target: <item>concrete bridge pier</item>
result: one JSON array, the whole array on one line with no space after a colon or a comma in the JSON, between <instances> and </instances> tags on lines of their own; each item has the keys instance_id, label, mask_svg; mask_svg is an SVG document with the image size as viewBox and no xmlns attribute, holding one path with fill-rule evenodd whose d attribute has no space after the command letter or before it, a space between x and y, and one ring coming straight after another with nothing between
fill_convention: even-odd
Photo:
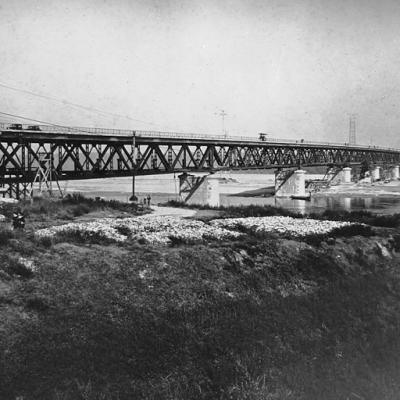
<instances>
[{"instance_id":1,"label":"concrete bridge pier","mask_svg":"<svg viewBox=\"0 0 400 400\"><path fill-rule=\"evenodd\" d=\"M381 176L381 167L379 166L374 166L376 167L372 170L371 177L372 182L380 180Z\"/></svg>"},{"instance_id":2,"label":"concrete bridge pier","mask_svg":"<svg viewBox=\"0 0 400 400\"><path fill-rule=\"evenodd\" d=\"M392 180L399 180L400 176L399 169L400 169L399 165L397 165L391 168L391 176Z\"/></svg>"},{"instance_id":3,"label":"concrete bridge pier","mask_svg":"<svg viewBox=\"0 0 400 400\"><path fill-rule=\"evenodd\" d=\"M179 193L182 201L188 204L206 205L216 207L220 206L220 197L219 178L215 177L212 175L197 175L184 173L179 176Z\"/></svg>"},{"instance_id":4,"label":"concrete bridge pier","mask_svg":"<svg viewBox=\"0 0 400 400\"><path fill-rule=\"evenodd\" d=\"M341 174L341 183L344 184L350 184L351 182L351 174L352 170L350 167L346 167L342 169Z\"/></svg>"},{"instance_id":5,"label":"concrete bridge pier","mask_svg":"<svg viewBox=\"0 0 400 400\"><path fill-rule=\"evenodd\" d=\"M275 175L275 196L278 197L305 196L306 196L305 185L305 177L306 171L298 169L300 170L278 171Z\"/></svg>"},{"instance_id":6,"label":"concrete bridge pier","mask_svg":"<svg viewBox=\"0 0 400 400\"><path fill-rule=\"evenodd\" d=\"M335 167L330 167L327 172L325 178L329 186L343 184L351 184L352 170L350 167L346 167L342 168L338 166L333 166Z\"/></svg>"}]
</instances>

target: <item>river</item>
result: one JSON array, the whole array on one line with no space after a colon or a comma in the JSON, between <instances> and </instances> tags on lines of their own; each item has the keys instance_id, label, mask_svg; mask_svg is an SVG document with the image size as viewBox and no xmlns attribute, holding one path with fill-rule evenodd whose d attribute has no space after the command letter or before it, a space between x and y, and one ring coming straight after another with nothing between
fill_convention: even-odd
<instances>
[{"instance_id":1,"label":"river","mask_svg":"<svg viewBox=\"0 0 400 400\"><path fill-rule=\"evenodd\" d=\"M338 192L334 189L326 193L317 193L312 196L311 201L296 200L281 198L247 196L245 192L269 187L274 185L274 175L262 173L237 173L225 172L218 174L221 178L220 187L221 196L220 197L221 205L272 205L303 213L316 212L322 212L327 209L352 211L359 210L366 210L381 214L387 214L400 213L400 181L389 185L370 186L359 188L343 193ZM91 197L101 197L123 201L128 201L131 191L131 178L111 178L109 179L101 179L78 181L61 182L62 189L69 193L78 192ZM171 200L179 200L179 179L171 173L166 175L140 176L136 178L136 194L140 201L150 195L153 204L161 203ZM315 179L319 176L311 176Z\"/></svg>"}]
</instances>

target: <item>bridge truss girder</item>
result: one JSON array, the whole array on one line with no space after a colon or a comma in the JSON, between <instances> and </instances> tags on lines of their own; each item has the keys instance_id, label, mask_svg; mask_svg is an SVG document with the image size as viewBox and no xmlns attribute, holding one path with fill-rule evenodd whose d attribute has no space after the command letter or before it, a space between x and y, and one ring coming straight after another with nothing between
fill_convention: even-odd
<instances>
[{"instance_id":1,"label":"bridge truss girder","mask_svg":"<svg viewBox=\"0 0 400 400\"><path fill-rule=\"evenodd\" d=\"M40 164L39 154L44 152L50 155L59 180L86 179L158 174L180 172L202 172L224 170L290 168L301 166L342 165L359 164L365 160L370 164L393 165L400 163L400 153L395 151L363 148L349 148L345 146L339 146L327 148L317 145L277 144L265 142L215 142L203 140L156 139L139 137L134 141L126 137L94 137L67 135L56 137L42 135L26 137L22 135L7 136L1 135L0 140L0 185L8 187L8 195L15 197L25 196L28 185L32 183Z\"/></svg>"}]
</instances>

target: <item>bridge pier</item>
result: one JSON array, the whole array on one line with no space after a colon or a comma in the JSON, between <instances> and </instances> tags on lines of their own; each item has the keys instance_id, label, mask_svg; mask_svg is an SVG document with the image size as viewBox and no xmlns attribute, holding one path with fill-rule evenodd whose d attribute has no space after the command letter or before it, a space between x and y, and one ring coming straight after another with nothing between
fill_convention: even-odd
<instances>
[{"instance_id":1,"label":"bridge pier","mask_svg":"<svg viewBox=\"0 0 400 400\"><path fill-rule=\"evenodd\" d=\"M333 185L346 184L350 184L352 175L351 176L352 170L350 167L345 167L343 168L336 166L329 168L326 174L326 180L329 186Z\"/></svg>"},{"instance_id":2,"label":"bridge pier","mask_svg":"<svg viewBox=\"0 0 400 400\"><path fill-rule=\"evenodd\" d=\"M184 173L179 176L179 192L181 200L185 203L190 204L206 205L214 207L218 207L220 204L220 198L219 179L211 175L206 175L198 176L191 174Z\"/></svg>"},{"instance_id":3,"label":"bridge pier","mask_svg":"<svg viewBox=\"0 0 400 400\"><path fill-rule=\"evenodd\" d=\"M399 169L400 169L399 165L397 165L391 168L391 178L394 180L399 180L400 176Z\"/></svg>"},{"instance_id":4,"label":"bridge pier","mask_svg":"<svg viewBox=\"0 0 400 400\"><path fill-rule=\"evenodd\" d=\"M375 166L375 167L372 171L371 176L371 180L372 182L380 180L381 176L381 167L379 166Z\"/></svg>"},{"instance_id":5,"label":"bridge pier","mask_svg":"<svg viewBox=\"0 0 400 400\"><path fill-rule=\"evenodd\" d=\"M351 174L352 170L350 167L346 167L342 169L341 174L341 183L344 184L350 184L351 182Z\"/></svg>"},{"instance_id":6,"label":"bridge pier","mask_svg":"<svg viewBox=\"0 0 400 400\"><path fill-rule=\"evenodd\" d=\"M275 175L275 196L278 197L304 196L306 196L305 185L305 177L306 171L302 170L297 170L293 171L278 171Z\"/></svg>"}]
</instances>

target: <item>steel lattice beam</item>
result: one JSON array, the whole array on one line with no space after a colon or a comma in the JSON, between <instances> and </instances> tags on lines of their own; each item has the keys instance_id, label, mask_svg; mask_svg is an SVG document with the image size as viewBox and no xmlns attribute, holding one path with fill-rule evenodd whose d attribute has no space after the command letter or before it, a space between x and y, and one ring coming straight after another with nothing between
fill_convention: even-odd
<instances>
[{"instance_id":1,"label":"steel lattice beam","mask_svg":"<svg viewBox=\"0 0 400 400\"><path fill-rule=\"evenodd\" d=\"M20 189L14 186L20 184L22 188L32 181L39 166L39 153L47 153L52 155L53 165L59 180L86 179L125 176L131 176L134 170L135 175L146 175L179 172L193 172L227 170L280 168L301 166L342 165L359 164L365 160L371 163L389 166L400 163L400 152L395 150L342 146L323 146L319 144L277 143L258 141L249 142L222 140L217 141L201 139L137 137L135 141L135 152L133 152L132 137L105 136L99 137L93 135L63 134L36 132L17 132L2 131L0 138L0 185L10 185L9 193L15 195Z\"/></svg>"}]
</instances>

